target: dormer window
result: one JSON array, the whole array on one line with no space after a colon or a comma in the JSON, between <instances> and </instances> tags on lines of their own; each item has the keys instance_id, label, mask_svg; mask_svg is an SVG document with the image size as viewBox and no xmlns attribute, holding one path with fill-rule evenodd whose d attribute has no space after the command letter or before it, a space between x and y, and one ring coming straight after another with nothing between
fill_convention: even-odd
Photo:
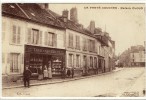
<instances>
[{"instance_id":1,"label":"dormer window","mask_svg":"<svg viewBox=\"0 0 146 100\"><path fill-rule=\"evenodd\" d=\"M14 9L15 7L12 5L9 6Z\"/></svg>"},{"instance_id":2,"label":"dormer window","mask_svg":"<svg viewBox=\"0 0 146 100\"><path fill-rule=\"evenodd\" d=\"M30 14L33 16L35 16L35 14L33 13Z\"/></svg>"}]
</instances>

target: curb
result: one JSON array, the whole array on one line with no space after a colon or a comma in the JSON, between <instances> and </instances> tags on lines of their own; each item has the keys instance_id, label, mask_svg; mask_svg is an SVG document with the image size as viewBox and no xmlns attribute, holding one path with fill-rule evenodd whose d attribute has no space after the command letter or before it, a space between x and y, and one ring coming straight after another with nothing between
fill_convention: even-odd
<instances>
[{"instance_id":1,"label":"curb","mask_svg":"<svg viewBox=\"0 0 146 100\"><path fill-rule=\"evenodd\" d=\"M103 73L95 75L85 76L77 77L66 80L63 80L51 82L40 83L36 83L34 84L35 83L29 85L32 86L36 86L40 85L53 84L67 82L77 80L89 78L93 77L98 76L104 75L116 72L123 70L124 69L121 69L116 71L112 70L111 72ZM25 87L23 85L19 85L19 86L5 87L1 88L3 89L7 89L18 88Z\"/></svg>"}]
</instances>

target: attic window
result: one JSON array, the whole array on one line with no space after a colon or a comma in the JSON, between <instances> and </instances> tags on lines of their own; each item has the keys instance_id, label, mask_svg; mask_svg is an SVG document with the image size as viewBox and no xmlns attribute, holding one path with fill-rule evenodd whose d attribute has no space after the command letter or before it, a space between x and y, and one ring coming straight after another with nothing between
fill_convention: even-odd
<instances>
[{"instance_id":1,"label":"attic window","mask_svg":"<svg viewBox=\"0 0 146 100\"><path fill-rule=\"evenodd\" d=\"M10 5L11 8L16 8L12 5Z\"/></svg>"},{"instance_id":2,"label":"attic window","mask_svg":"<svg viewBox=\"0 0 146 100\"><path fill-rule=\"evenodd\" d=\"M35 14L33 13L30 14L33 16L35 16Z\"/></svg>"}]
</instances>

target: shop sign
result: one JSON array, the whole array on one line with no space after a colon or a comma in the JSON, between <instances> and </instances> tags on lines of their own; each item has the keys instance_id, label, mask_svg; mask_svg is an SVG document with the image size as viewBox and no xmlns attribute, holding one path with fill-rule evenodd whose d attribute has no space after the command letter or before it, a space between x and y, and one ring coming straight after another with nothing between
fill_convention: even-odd
<instances>
[{"instance_id":1,"label":"shop sign","mask_svg":"<svg viewBox=\"0 0 146 100\"><path fill-rule=\"evenodd\" d=\"M32 46L28 46L28 44L25 48L25 52L34 53L48 54L52 54L57 55L55 54L60 55L64 55L65 53L65 51L63 50L56 49L50 48L40 47Z\"/></svg>"}]
</instances>

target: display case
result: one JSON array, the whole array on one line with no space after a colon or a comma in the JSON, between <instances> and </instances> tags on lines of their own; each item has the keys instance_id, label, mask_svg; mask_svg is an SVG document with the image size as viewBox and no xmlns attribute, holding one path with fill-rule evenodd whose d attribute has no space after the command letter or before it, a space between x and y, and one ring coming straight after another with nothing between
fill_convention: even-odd
<instances>
[{"instance_id":1,"label":"display case","mask_svg":"<svg viewBox=\"0 0 146 100\"><path fill-rule=\"evenodd\" d=\"M53 57L52 64L52 74L55 75L60 75L61 74L62 66L62 58L60 57Z\"/></svg>"}]
</instances>

